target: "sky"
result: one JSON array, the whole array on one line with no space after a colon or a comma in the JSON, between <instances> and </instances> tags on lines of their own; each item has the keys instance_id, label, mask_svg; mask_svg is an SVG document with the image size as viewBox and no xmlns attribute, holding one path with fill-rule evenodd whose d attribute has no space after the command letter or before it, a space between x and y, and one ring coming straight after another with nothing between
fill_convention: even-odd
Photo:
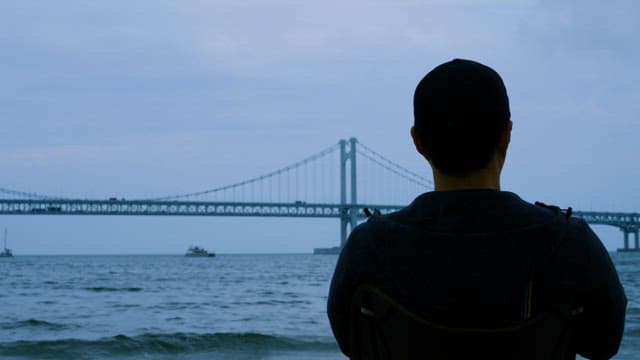
<instances>
[{"instance_id":1,"label":"sky","mask_svg":"<svg viewBox=\"0 0 640 360\"><path fill-rule=\"evenodd\" d=\"M640 212L640 166L637 162L640 127L640 52L636 37L640 30L640 3L631 0L613 1L440 0L428 1L262 1L80 1L48 2L23 0L2 2L0 9L0 187L63 196L105 199L110 197L143 198L209 189L260 175L293 162L352 136L376 151L418 173L430 177L430 169L414 150L408 134L412 121L412 95L418 81L434 66L454 58L472 59L490 65L502 75L509 93L514 129L501 186L529 201L541 201L579 210ZM339 239L338 220L271 218L205 218L0 216L0 226L9 229L9 244L16 254L110 254L183 253L192 243L223 253L310 252L315 247L337 246ZM618 229L596 225L595 229L610 250L621 246L623 236Z\"/></svg>"}]
</instances>

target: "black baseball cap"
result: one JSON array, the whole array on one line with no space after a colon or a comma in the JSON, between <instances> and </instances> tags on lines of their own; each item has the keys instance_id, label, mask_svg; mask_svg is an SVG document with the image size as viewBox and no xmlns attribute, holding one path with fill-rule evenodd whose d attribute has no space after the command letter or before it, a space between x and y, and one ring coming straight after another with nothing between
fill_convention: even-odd
<instances>
[{"instance_id":1,"label":"black baseball cap","mask_svg":"<svg viewBox=\"0 0 640 360\"><path fill-rule=\"evenodd\" d=\"M455 59L438 66L429 72L419 83L414 94L414 125L418 132L427 131L431 126L460 127L491 126L502 126L510 120L509 102L505 86L499 74L491 68L475 61L462 59Z\"/></svg>"}]
</instances>

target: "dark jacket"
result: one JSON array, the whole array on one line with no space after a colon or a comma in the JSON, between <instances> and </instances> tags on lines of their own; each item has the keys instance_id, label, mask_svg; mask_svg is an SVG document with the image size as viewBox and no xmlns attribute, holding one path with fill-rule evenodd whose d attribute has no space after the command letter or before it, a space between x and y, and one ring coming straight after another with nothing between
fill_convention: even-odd
<instances>
[{"instance_id":1,"label":"dark jacket","mask_svg":"<svg viewBox=\"0 0 640 360\"><path fill-rule=\"evenodd\" d=\"M421 195L409 206L397 212L382 216L374 216L354 229L340 255L331 284L328 302L328 313L331 326L342 352L349 356L349 313L353 293L360 284L370 284L390 295L409 310L430 321L449 327L486 328L513 326L541 313L556 312L572 317L572 348L586 358L603 359L612 357L618 350L623 332L626 303L626 298L615 269L602 243L583 220L567 217L556 209L526 203L513 193L488 190L466 191L432 192Z\"/></svg>"}]
</instances>

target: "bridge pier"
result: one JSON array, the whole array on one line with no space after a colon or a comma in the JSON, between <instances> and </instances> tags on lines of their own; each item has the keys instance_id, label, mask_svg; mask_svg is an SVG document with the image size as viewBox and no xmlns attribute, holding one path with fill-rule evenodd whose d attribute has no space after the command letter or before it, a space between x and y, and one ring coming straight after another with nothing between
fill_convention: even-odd
<instances>
[{"instance_id":1,"label":"bridge pier","mask_svg":"<svg viewBox=\"0 0 640 360\"><path fill-rule=\"evenodd\" d=\"M346 244L347 236L347 227L349 223L349 218L343 215L340 220L341 222L340 226L341 228L340 248L341 248Z\"/></svg>"},{"instance_id":2,"label":"bridge pier","mask_svg":"<svg viewBox=\"0 0 640 360\"><path fill-rule=\"evenodd\" d=\"M630 227L624 227L620 229L624 235L624 247L617 251L624 252L640 252L640 228ZM629 246L630 238L630 234L634 234L634 246L632 247Z\"/></svg>"},{"instance_id":3,"label":"bridge pier","mask_svg":"<svg viewBox=\"0 0 640 360\"><path fill-rule=\"evenodd\" d=\"M347 241L349 231L352 231L357 226L358 216L357 197L357 187L356 178L357 174L356 153L356 149L357 139L352 137L348 142L350 147L347 151L347 140L340 140L339 144L340 146L340 246L329 248L318 248L314 249L314 254L338 254L345 245ZM349 190L350 194L350 203L347 203L347 162L349 162L350 168L350 174L349 178L350 184Z\"/></svg>"},{"instance_id":4,"label":"bridge pier","mask_svg":"<svg viewBox=\"0 0 640 360\"><path fill-rule=\"evenodd\" d=\"M340 201L342 209L341 210L341 216L340 221L341 233L340 248L342 248L346 242L347 236L347 228L348 220L346 212L347 211L346 204L346 185L346 163L347 159L346 144L346 140L340 140L340 191L341 199Z\"/></svg>"},{"instance_id":5,"label":"bridge pier","mask_svg":"<svg viewBox=\"0 0 640 360\"><path fill-rule=\"evenodd\" d=\"M350 209L350 230L352 231L357 226L358 210L355 206L357 203L357 198L356 175L357 171L356 162L356 147L357 141L353 136L350 140L350 149L349 156L350 160L351 176L350 175L351 187L350 191L351 193L351 203L352 207ZM345 244L341 244L341 246Z\"/></svg>"},{"instance_id":6,"label":"bridge pier","mask_svg":"<svg viewBox=\"0 0 640 360\"><path fill-rule=\"evenodd\" d=\"M356 148L357 140L353 137L349 139L350 148L347 152L347 140L340 140L341 157L340 155L341 193L341 203L342 207L341 222L340 226L341 230L340 249L345 245L348 236L347 225L351 232L357 225L358 208L352 205L357 204L357 190L356 175L357 171L356 156ZM347 204L347 162L349 162L350 168L350 204Z\"/></svg>"}]
</instances>

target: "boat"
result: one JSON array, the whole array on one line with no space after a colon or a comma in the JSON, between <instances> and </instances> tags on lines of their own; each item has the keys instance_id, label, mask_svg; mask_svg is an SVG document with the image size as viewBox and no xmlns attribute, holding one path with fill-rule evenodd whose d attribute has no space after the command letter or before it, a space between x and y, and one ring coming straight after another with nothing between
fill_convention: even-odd
<instances>
[{"instance_id":1,"label":"boat","mask_svg":"<svg viewBox=\"0 0 640 360\"><path fill-rule=\"evenodd\" d=\"M7 239L7 230L5 227L4 234L4 249L1 253L0 251L0 257L13 257L12 251L6 247Z\"/></svg>"},{"instance_id":2,"label":"boat","mask_svg":"<svg viewBox=\"0 0 640 360\"><path fill-rule=\"evenodd\" d=\"M324 248L314 248L313 254L316 255L339 255L342 249L341 247L337 246L338 247Z\"/></svg>"},{"instance_id":3,"label":"boat","mask_svg":"<svg viewBox=\"0 0 640 360\"><path fill-rule=\"evenodd\" d=\"M201 247L197 246L190 246L186 254L184 255L187 257L214 257L217 255L213 252L210 252Z\"/></svg>"}]
</instances>

